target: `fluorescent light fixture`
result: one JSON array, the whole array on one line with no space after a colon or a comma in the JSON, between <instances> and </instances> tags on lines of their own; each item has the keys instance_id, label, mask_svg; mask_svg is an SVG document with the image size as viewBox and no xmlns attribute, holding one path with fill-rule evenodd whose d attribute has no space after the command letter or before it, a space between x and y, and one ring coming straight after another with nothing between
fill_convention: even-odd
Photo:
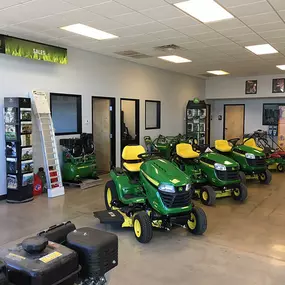
<instances>
[{"instance_id":1,"label":"fluorescent light fixture","mask_svg":"<svg viewBox=\"0 0 285 285\"><path fill-rule=\"evenodd\" d=\"M227 11L221 6L213 0L189 0L191 1L186 1L174 4L175 6L193 17L204 23L214 22L233 18L235 17Z\"/></svg>"},{"instance_id":2,"label":"fluorescent light fixture","mask_svg":"<svg viewBox=\"0 0 285 285\"><path fill-rule=\"evenodd\" d=\"M285 65L277 65L276 67L280 69L281 70L285 70Z\"/></svg>"},{"instance_id":3,"label":"fluorescent light fixture","mask_svg":"<svg viewBox=\"0 0 285 285\"><path fill-rule=\"evenodd\" d=\"M171 56L163 56L157 57L163 60L175 63L188 63L193 61L190 60L179 56L173 55L169 55Z\"/></svg>"},{"instance_id":4,"label":"fluorescent light fixture","mask_svg":"<svg viewBox=\"0 0 285 285\"><path fill-rule=\"evenodd\" d=\"M277 53L279 52L270 45L268 44L262 44L260 45L246 46L245 48L249 50L257 55L272 54Z\"/></svg>"},{"instance_id":5,"label":"fluorescent light fixture","mask_svg":"<svg viewBox=\"0 0 285 285\"><path fill-rule=\"evenodd\" d=\"M92 38L99 40L104 40L109 39L118 38L118 36L111 34L105 32L91 27L87 26L83 24L72 24L74 25L64 26L66 27L61 27L61 29L74 33L84 36Z\"/></svg>"},{"instance_id":6,"label":"fluorescent light fixture","mask_svg":"<svg viewBox=\"0 0 285 285\"><path fill-rule=\"evenodd\" d=\"M221 76L222 75L229 75L229 73L225 71L221 70L215 70L211 71L207 71L207 73L208 73Z\"/></svg>"}]
</instances>

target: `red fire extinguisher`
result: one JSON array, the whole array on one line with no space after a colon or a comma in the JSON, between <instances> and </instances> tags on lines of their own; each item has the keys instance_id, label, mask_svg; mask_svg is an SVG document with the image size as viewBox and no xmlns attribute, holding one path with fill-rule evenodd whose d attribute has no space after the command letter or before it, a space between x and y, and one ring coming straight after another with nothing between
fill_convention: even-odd
<instances>
[{"instance_id":1,"label":"red fire extinguisher","mask_svg":"<svg viewBox=\"0 0 285 285\"><path fill-rule=\"evenodd\" d=\"M34 174L33 192L33 194L34 196L41 195L43 191L43 183L39 175L38 174Z\"/></svg>"},{"instance_id":2,"label":"red fire extinguisher","mask_svg":"<svg viewBox=\"0 0 285 285\"><path fill-rule=\"evenodd\" d=\"M49 168L49 172L51 180L51 183L55 183L58 182L58 175L56 169L55 171L51 165ZM53 188L59 187L59 184L53 184L52 187Z\"/></svg>"}]
</instances>

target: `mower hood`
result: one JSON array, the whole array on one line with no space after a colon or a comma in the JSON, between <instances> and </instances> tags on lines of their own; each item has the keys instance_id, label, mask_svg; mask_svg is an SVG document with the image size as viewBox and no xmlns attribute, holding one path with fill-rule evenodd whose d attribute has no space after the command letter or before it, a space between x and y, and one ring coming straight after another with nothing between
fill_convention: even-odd
<instances>
[{"instance_id":1,"label":"mower hood","mask_svg":"<svg viewBox=\"0 0 285 285\"><path fill-rule=\"evenodd\" d=\"M210 152L211 153L206 153L201 156L205 157L210 160L214 163L218 163L227 166L225 167L238 168L239 166L239 164L234 160L228 157L218 153Z\"/></svg>"},{"instance_id":2,"label":"mower hood","mask_svg":"<svg viewBox=\"0 0 285 285\"><path fill-rule=\"evenodd\" d=\"M251 147L244 145L238 145L233 148L233 151L237 150L240 152L238 153L246 154L244 153L249 153L253 154L258 157L265 157L265 156L264 152L258 150L252 147Z\"/></svg>"},{"instance_id":3,"label":"mower hood","mask_svg":"<svg viewBox=\"0 0 285 285\"><path fill-rule=\"evenodd\" d=\"M189 183L190 180L188 176L174 165L170 162L164 159L152 159L154 160L149 160L143 163L141 167L141 172L144 177L149 181L156 186L158 186L162 183L173 184L171 185L178 186L183 186Z\"/></svg>"}]
</instances>

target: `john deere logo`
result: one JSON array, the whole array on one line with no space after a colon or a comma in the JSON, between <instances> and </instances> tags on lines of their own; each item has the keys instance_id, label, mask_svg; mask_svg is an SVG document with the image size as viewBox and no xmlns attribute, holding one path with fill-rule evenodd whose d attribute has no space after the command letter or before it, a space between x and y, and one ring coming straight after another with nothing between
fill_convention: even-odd
<instances>
[{"instance_id":1,"label":"john deere logo","mask_svg":"<svg viewBox=\"0 0 285 285\"><path fill-rule=\"evenodd\" d=\"M183 187L179 187L178 190L180 192L184 191L183 190Z\"/></svg>"}]
</instances>

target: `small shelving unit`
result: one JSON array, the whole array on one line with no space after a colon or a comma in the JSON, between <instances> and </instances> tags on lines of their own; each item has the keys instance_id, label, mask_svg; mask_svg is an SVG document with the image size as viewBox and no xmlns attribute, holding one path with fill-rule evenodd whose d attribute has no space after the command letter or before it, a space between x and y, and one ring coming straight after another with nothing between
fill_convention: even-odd
<instances>
[{"instance_id":1,"label":"small shelving unit","mask_svg":"<svg viewBox=\"0 0 285 285\"><path fill-rule=\"evenodd\" d=\"M5 134L6 156L7 187L7 202L12 203L24 203L33 200L33 174L34 170L33 161L32 134L32 117L31 102L29 98L22 98L13 97L9 98L4 98L4 114Z\"/></svg>"}]
</instances>

